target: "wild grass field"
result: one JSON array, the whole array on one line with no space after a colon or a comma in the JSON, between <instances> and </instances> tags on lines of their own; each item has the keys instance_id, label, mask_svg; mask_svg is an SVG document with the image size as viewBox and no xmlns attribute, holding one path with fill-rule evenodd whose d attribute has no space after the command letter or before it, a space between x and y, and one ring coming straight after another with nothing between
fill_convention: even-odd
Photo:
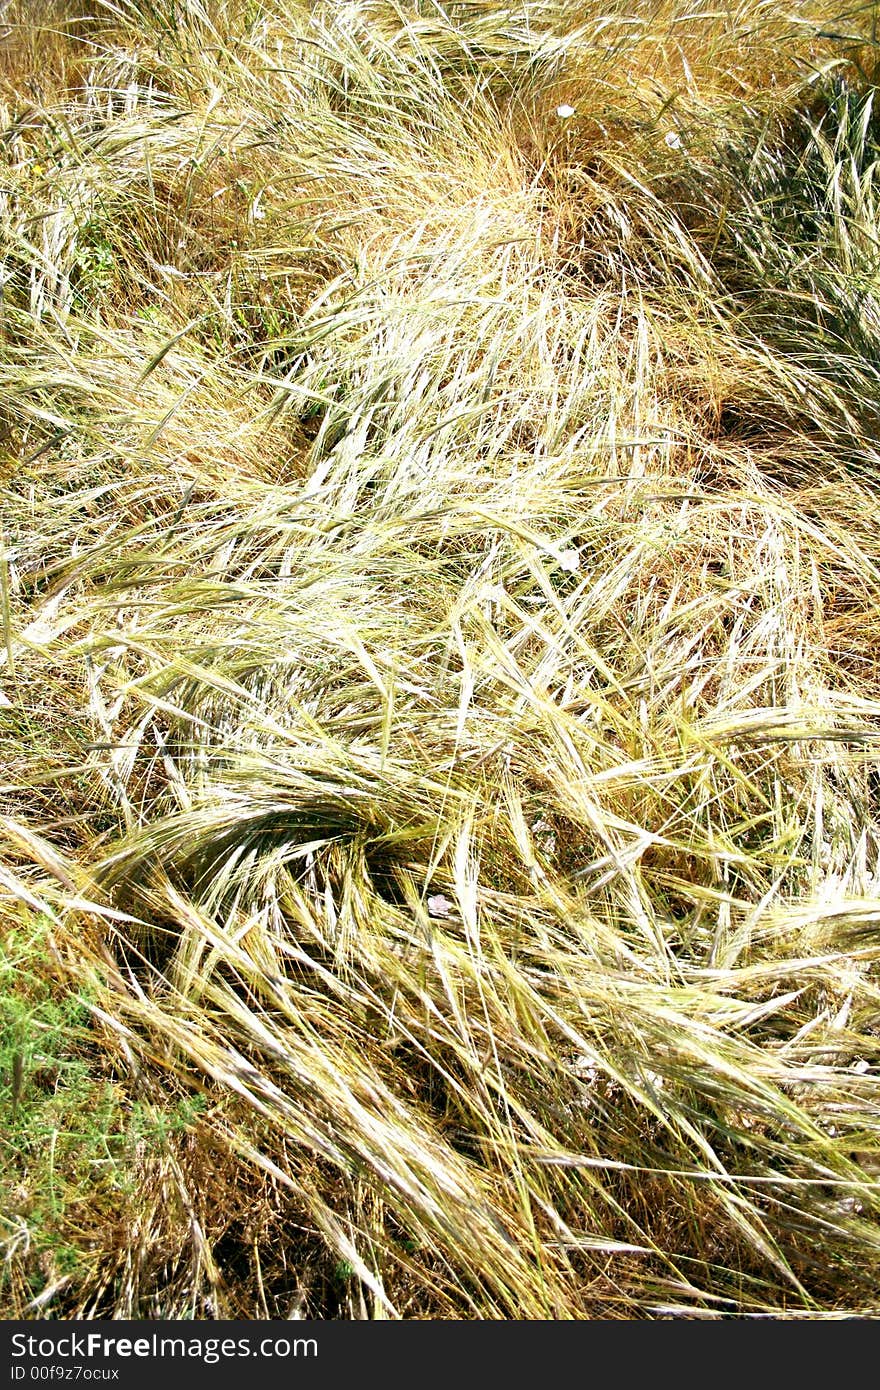
<instances>
[{"instance_id":1,"label":"wild grass field","mask_svg":"<svg viewBox=\"0 0 880 1390\"><path fill-rule=\"evenodd\" d=\"M0 1311L8 1318L613 1319L880 1316L880 44L879 7L836 0L467 0L1 0L0 52Z\"/></svg>"}]
</instances>

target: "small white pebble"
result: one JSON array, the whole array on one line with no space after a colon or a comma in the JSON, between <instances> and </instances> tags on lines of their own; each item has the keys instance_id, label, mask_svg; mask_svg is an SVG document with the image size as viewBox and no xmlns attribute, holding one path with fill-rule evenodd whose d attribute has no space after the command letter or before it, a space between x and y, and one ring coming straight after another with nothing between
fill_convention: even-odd
<instances>
[{"instance_id":1,"label":"small white pebble","mask_svg":"<svg viewBox=\"0 0 880 1390\"><path fill-rule=\"evenodd\" d=\"M681 147L682 143L681 139L677 132L670 130L665 134L665 142L670 149L678 149Z\"/></svg>"},{"instance_id":2,"label":"small white pebble","mask_svg":"<svg viewBox=\"0 0 880 1390\"><path fill-rule=\"evenodd\" d=\"M428 896L427 901L428 912L432 916L445 918L449 917L452 906L451 902L442 893Z\"/></svg>"},{"instance_id":3,"label":"small white pebble","mask_svg":"<svg viewBox=\"0 0 880 1390\"><path fill-rule=\"evenodd\" d=\"M849 1196L842 1199L836 1204L838 1210L844 1213L858 1213L862 1211L862 1204L853 1196Z\"/></svg>"},{"instance_id":4,"label":"small white pebble","mask_svg":"<svg viewBox=\"0 0 880 1390\"><path fill-rule=\"evenodd\" d=\"M575 108L567 104L561 104L556 109L556 116L564 121L576 114Z\"/></svg>"},{"instance_id":5,"label":"small white pebble","mask_svg":"<svg viewBox=\"0 0 880 1390\"><path fill-rule=\"evenodd\" d=\"M579 552L577 548L571 548L561 552L558 556L558 562L561 569L568 572L576 572L579 567Z\"/></svg>"},{"instance_id":6,"label":"small white pebble","mask_svg":"<svg viewBox=\"0 0 880 1390\"><path fill-rule=\"evenodd\" d=\"M863 1075L870 1071L870 1063L864 1059L860 1059L852 1065L851 1070L859 1075Z\"/></svg>"},{"instance_id":7,"label":"small white pebble","mask_svg":"<svg viewBox=\"0 0 880 1390\"><path fill-rule=\"evenodd\" d=\"M589 1086L595 1086L599 1080L599 1070L588 1056L578 1056L572 1064L572 1068L582 1081Z\"/></svg>"}]
</instances>

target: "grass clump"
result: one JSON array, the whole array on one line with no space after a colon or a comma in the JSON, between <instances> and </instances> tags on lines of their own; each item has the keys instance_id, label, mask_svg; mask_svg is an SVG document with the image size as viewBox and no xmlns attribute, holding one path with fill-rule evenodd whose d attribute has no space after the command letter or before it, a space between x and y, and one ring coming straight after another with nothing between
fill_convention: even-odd
<instances>
[{"instance_id":1,"label":"grass clump","mask_svg":"<svg viewBox=\"0 0 880 1390\"><path fill-rule=\"evenodd\" d=\"M833 3L519 5L106 2L85 10L7 8L0 150L2 554L0 905L9 919L5 1059L14 1212L3 1297L27 1316L545 1318L877 1315L880 1199L877 740L880 735L876 415L878 340L876 43L871 6L842 15Z\"/></svg>"},{"instance_id":2,"label":"grass clump","mask_svg":"<svg viewBox=\"0 0 880 1390\"><path fill-rule=\"evenodd\" d=\"M48 918L30 917L6 925L0 958L0 1068L4 1119L3 1162L2 1297L9 1316L29 1317L95 1298L99 1291L102 1264L108 1257L123 1258L144 1199L141 1185L153 1177L171 1132L182 1130L198 1111L172 1105L159 1111L124 1092L95 1045L90 1028L90 998L64 986L64 971L51 975L46 966L60 961Z\"/></svg>"}]
</instances>

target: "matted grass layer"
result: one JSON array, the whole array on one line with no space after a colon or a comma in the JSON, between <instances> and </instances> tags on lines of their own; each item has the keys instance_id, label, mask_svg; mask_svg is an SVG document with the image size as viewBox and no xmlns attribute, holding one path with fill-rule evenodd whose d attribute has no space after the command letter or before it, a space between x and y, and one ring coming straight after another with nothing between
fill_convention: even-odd
<instances>
[{"instance_id":1,"label":"matted grass layer","mask_svg":"<svg viewBox=\"0 0 880 1390\"><path fill-rule=\"evenodd\" d=\"M517 4L282 0L6 0L0 54L0 924L3 1306L7 1316L427 1318L837 1317L880 1313L880 891L877 740L880 735L880 121L874 5L533 0Z\"/></svg>"}]
</instances>

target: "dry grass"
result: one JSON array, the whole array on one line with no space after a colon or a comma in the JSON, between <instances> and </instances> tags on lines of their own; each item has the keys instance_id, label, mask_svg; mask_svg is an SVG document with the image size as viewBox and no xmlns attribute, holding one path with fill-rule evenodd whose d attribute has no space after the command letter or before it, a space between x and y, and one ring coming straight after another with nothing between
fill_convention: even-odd
<instances>
[{"instance_id":1,"label":"dry grass","mask_svg":"<svg viewBox=\"0 0 880 1390\"><path fill-rule=\"evenodd\" d=\"M880 142L873 7L815 3L479 3L103 0L75 7L6 0L0 80L0 517L3 997L7 1221L2 1299L8 1316L541 1318L877 1315L880 1272L880 959L878 399L880 352Z\"/></svg>"}]
</instances>

